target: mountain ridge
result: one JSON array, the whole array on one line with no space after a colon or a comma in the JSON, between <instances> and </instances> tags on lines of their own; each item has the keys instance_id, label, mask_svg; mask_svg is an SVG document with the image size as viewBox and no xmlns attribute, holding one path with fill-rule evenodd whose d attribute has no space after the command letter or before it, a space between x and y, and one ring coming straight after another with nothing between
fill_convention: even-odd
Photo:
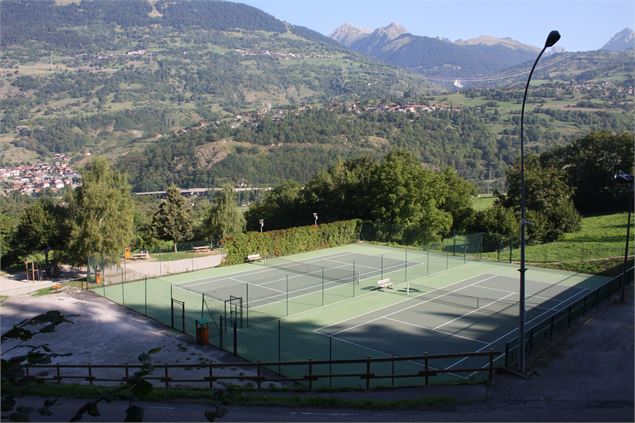
<instances>
[{"instance_id":1,"label":"mountain ridge","mask_svg":"<svg viewBox=\"0 0 635 423\"><path fill-rule=\"evenodd\" d=\"M633 49L635 49L635 32L627 27L613 36L600 50L611 51L623 51Z\"/></svg>"},{"instance_id":2,"label":"mountain ridge","mask_svg":"<svg viewBox=\"0 0 635 423\"><path fill-rule=\"evenodd\" d=\"M338 27L329 37L339 42L342 46L392 65L404 68L431 77L440 76L461 78L494 73L511 66L530 60L539 49L508 38L501 39L490 36L481 36L473 39L452 41L444 38L423 36L413 34L400 24L393 22L386 26L378 28L371 32L346 24Z\"/></svg>"}]
</instances>

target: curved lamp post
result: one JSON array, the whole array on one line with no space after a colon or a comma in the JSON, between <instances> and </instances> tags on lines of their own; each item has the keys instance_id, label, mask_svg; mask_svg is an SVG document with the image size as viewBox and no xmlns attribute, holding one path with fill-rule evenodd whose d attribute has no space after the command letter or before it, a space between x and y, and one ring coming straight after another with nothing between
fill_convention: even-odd
<instances>
[{"instance_id":1,"label":"curved lamp post","mask_svg":"<svg viewBox=\"0 0 635 423\"><path fill-rule=\"evenodd\" d=\"M630 193L628 200L628 211L627 226L624 258L623 267L623 271L621 283L620 303L625 303L625 293L627 282L628 256L629 249L630 231L631 222L632 198L630 195L633 195L634 180L635 180L634 176L630 174L622 172L614 174L614 181L617 183L625 184L629 187Z\"/></svg>"},{"instance_id":2,"label":"curved lamp post","mask_svg":"<svg viewBox=\"0 0 635 423\"><path fill-rule=\"evenodd\" d=\"M519 334L518 338L519 342L518 365L520 372L524 375L526 366L525 353L525 274L526 270L525 261L525 227L526 223L525 196L524 159L524 115L526 99L531 78L539 60L547 48L552 47L560 38L559 32L554 30L550 32L543 48L534 63L530 72L525 88L521 112L521 128L520 132L521 144L521 223L520 267L519 318Z\"/></svg>"}]
</instances>

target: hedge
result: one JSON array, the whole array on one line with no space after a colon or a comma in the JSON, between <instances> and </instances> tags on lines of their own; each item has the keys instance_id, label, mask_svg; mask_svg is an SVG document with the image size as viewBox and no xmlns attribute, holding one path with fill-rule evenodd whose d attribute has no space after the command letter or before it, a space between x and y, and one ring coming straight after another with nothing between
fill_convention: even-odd
<instances>
[{"instance_id":1,"label":"hedge","mask_svg":"<svg viewBox=\"0 0 635 423\"><path fill-rule=\"evenodd\" d=\"M228 237L220 241L227 252L222 265L231 265L245 262L248 255L258 253L264 256L284 256L319 249L340 246L358 241L361 224L361 220L356 219L347 221L340 221L326 224L298 227L287 229L264 232L251 232L243 233L235 237Z\"/></svg>"}]
</instances>

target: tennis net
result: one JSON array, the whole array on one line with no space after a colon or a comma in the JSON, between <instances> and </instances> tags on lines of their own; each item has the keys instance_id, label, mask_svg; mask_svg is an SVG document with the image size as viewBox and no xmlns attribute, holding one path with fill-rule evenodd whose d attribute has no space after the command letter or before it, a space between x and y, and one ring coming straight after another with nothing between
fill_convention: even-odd
<instances>
[{"instance_id":1,"label":"tennis net","mask_svg":"<svg viewBox=\"0 0 635 423\"><path fill-rule=\"evenodd\" d=\"M506 296L487 295L483 295L482 291L471 293L467 289L462 292L444 290L423 285L419 283L404 284L403 288L394 290L397 294L407 295L423 302L431 302L473 310L481 309L496 310L500 311L514 309L518 307L519 301L518 294L514 293ZM564 302L556 297L552 298L548 298L539 296L527 296L525 302L526 308L547 311L553 311L565 307Z\"/></svg>"},{"instance_id":2,"label":"tennis net","mask_svg":"<svg viewBox=\"0 0 635 423\"><path fill-rule=\"evenodd\" d=\"M263 264L266 266L299 274L305 275L319 279L322 279L334 282L347 283L352 283L356 282L356 277L353 265L344 267L330 267L304 262L298 262L278 257L266 257Z\"/></svg>"}]
</instances>

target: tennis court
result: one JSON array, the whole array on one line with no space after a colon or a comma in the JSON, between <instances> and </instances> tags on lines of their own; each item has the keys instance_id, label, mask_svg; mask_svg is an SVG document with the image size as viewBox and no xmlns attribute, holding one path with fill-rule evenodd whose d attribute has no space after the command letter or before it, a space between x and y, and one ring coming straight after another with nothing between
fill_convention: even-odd
<instances>
[{"instance_id":1,"label":"tennis court","mask_svg":"<svg viewBox=\"0 0 635 423\"><path fill-rule=\"evenodd\" d=\"M516 266L468 260L462 255L432 253L421 249L394 247L358 243L281 258L265 258L262 262L217 268L114 286L95 288L96 292L183 331L194 335L196 321L210 324L210 342L251 361L335 360L356 358L504 350L506 343L518 335L518 274ZM527 328L549 319L606 282L608 278L541 269L530 269L527 273L526 294ZM425 366L421 361L379 364L373 371L380 374L410 373ZM478 368L486 365L479 357L434 363L435 368L451 369L470 360L469 367ZM363 383L358 379L339 378L336 386L358 387ZM338 372L337 365L319 365L315 372ZM474 374L457 374L444 375L459 381L467 379L473 380ZM378 289L377 280L390 279L393 288ZM286 368L285 376L302 375L303 369ZM402 383L378 378L372 386ZM341 372L354 370L347 366Z\"/></svg>"},{"instance_id":2,"label":"tennis court","mask_svg":"<svg viewBox=\"0 0 635 423\"><path fill-rule=\"evenodd\" d=\"M408 268L413 272L424 263L409 260L403 251L403 259L395 258L394 254L364 254L357 252L340 252L301 261L291 261L280 258L266 258L262 261L255 262L253 266L259 268L217 278L194 281L176 285L177 288L188 290L222 301L231 298L242 298L244 310L263 314L286 315L292 314L298 310L288 310L289 305L297 309L306 306L320 306L339 298L343 299L356 296L360 280L381 279L403 273L404 279Z\"/></svg>"}]
</instances>

